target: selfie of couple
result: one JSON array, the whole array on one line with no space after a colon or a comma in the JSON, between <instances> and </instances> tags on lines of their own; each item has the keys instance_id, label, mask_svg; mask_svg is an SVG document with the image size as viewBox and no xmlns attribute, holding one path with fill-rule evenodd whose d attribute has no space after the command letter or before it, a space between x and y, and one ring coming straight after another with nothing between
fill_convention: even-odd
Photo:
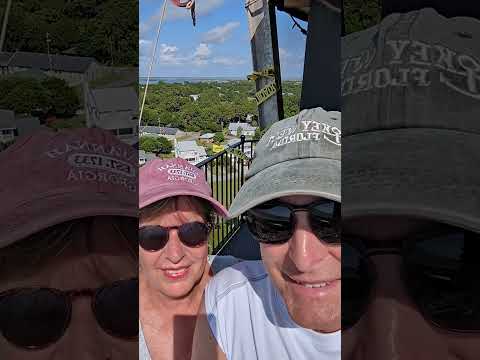
<instances>
[{"instance_id":1,"label":"selfie of couple","mask_svg":"<svg viewBox=\"0 0 480 360\"><path fill-rule=\"evenodd\" d=\"M240 359L340 359L341 323L341 256L340 233L341 195L341 114L315 107L272 125L255 147L255 157L247 174L247 180L228 209L212 197L210 185L206 182L204 172L182 159L154 160L141 167L139 175L139 355L140 359ZM231 256L210 256L208 249L209 234L215 226L216 217L234 218L244 216L249 231L260 245L261 261L247 261Z\"/></svg>"}]
</instances>

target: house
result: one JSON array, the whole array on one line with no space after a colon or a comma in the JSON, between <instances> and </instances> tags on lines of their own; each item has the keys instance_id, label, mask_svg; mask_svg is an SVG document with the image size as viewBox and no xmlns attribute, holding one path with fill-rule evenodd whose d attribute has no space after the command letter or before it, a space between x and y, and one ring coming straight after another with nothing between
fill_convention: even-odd
<instances>
[{"instance_id":1,"label":"house","mask_svg":"<svg viewBox=\"0 0 480 360\"><path fill-rule=\"evenodd\" d=\"M197 145L196 141L179 141L181 142L176 142L175 147L175 157L183 158L192 164L195 165L206 159L207 155L204 147Z\"/></svg>"},{"instance_id":2,"label":"house","mask_svg":"<svg viewBox=\"0 0 480 360\"><path fill-rule=\"evenodd\" d=\"M184 132L177 128L166 127L152 126L143 126L141 127L140 128L140 135L143 136L164 137L171 141L177 138L185 135L185 132Z\"/></svg>"},{"instance_id":3,"label":"house","mask_svg":"<svg viewBox=\"0 0 480 360\"><path fill-rule=\"evenodd\" d=\"M251 123L254 120L256 119L256 115L252 114L247 114L245 122L246 121L247 123Z\"/></svg>"},{"instance_id":4,"label":"house","mask_svg":"<svg viewBox=\"0 0 480 360\"><path fill-rule=\"evenodd\" d=\"M13 53L0 53L0 66L2 69L2 73L7 74L17 73L25 71L41 71L50 76L56 77L64 80L71 86L96 79L97 73L99 66L95 59L91 57L87 57L63 55L28 52L17 51Z\"/></svg>"},{"instance_id":5,"label":"house","mask_svg":"<svg viewBox=\"0 0 480 360\"><path fill-rule=\"evenodd\" d=\"M42 126L40 121L39 118L31 116L25 115L27 116L17 116L15 120L16 125L18 130L18 135L21 136L35 132L45 128L47 126Z\"/></svg>"},{"instance_id":6,"label":"house","mask_svg":"<svg viewBox=\"0 0 480 360\"><path fill-rule=\"evenodd\" d=\"M139 150L139 165L141 166L147 163L148 161L156 159L157 157L154 153L146 152L143 150Z\"/></svg>"},{"instance_id":7,"label":"house","mask_svg":"<svg viewBox=\"0 0 480 360\"><path fill-rule=\"evenodd\" d=\"M13 111L9 110L0 110L0 143L8 143L14 141L15 137L18 136L18 130L15 121L15 115Z\"/></svg>"},{"instance_id":8,"label":"house","mask_svg":"<svg viewBox=\"0 0 480 360\"><path fill-rule=\"evenodd\" d=\"M238 122L236 123L230 123L229 126L229 133L234 136L238 136L239 135L238 131L240 131L237 129L241 129L241 135L244 135L248 137L253 137L257 128L250 125L251 124Z\"/></svg>"},{"instance_id":9,"label":"house","mask_svg":"<svg viewBox=\"0 0 480 360\"><path fill-rule=\"evenodd\" d=\"M87 127L97 127L110 130L114 134L121 140L129 144L133 144L137 141L138 133L138 98L135 90L131 87L122 87L118 88L106 88L89 90L86 104L87 110Z\"/></svg>"},{"instance_id":10,"label":"house","mask_svg":"<svg viewBox=\"0 0 480 360\"><path fill-rule=\"evenodd\" d=\"M214 133L205 133L199 137L199 140L209 143L213 142L215 135Z\"/></svg>"}]
</instances>

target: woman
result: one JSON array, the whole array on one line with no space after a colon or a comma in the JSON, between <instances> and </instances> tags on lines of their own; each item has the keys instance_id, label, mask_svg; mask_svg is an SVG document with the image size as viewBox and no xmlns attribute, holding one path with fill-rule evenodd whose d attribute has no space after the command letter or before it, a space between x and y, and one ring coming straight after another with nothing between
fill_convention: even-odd
<instances>
[{"instance_id":1,"label":"woman","mask_svg":"<svg viewBox=\"0 0 480 360\"><path fill-rule=\"evenodd\" d=\"M213 224L214 215L227 216L227 210L211 196L211 190L200 170L183 159L155 160L140 168L140 192L139 252L140 268L139 276L140 320L140 359L190 359L193 334L196 318L204 289L214 270L209 266L208 249L208 236Z\"/></svg>"}]
</instances>

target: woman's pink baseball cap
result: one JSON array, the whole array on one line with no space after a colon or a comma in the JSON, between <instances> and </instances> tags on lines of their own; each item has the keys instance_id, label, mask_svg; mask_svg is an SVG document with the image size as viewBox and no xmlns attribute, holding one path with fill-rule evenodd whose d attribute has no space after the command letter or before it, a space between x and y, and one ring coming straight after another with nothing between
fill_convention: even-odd
<instances>
[{"instance_id":1,"label":"woman's pink baseball cap","mask_svg":"<svg viewBox=\"0 0 480 360\"><path fill-rule=\"evenodd\" d=\"M205 178L204 173L197 167L180 158L164 160L157 159L151 161L139 169L139 208L141 209L158 201L175 196L193 196L201 198L209 202L220 216L227 217L228 213L227 209L219 202L213 198L211 189Z\"/></svg>"}]
</instances>

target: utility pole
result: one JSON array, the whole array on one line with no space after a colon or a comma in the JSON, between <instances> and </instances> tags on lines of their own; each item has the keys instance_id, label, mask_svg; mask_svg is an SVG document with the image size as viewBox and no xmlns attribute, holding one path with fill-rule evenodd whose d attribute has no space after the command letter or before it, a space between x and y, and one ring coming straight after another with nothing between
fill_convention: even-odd
<instances>
[{"instance_id":1,"label":"utility pole","mask_svg":"<svg viewBox=\"0 0 480 360\"><path fill-rule=\"evenodd\" d=\"M255 96L259 111L259 125L263 130L284 117L279 55L276 21L275 5L271 1L265 0L246 0L245 6L247 13L251 43L251 47L254 73L248 78L255 80L257 92Z\"/></svg>"},{"instance_id":2,"label":"utility pole","mask_svg":"<svg viewBox=\"0 0 480 360\"><path fill-rule=\"evenodd\" d=\"M47 31L46 35L47 51L49 62L49 70L52 71L52 60L50 52L50 44L51 40L49 36L49 34Z\"/></svg>"},{"instance_id":3,"label":"utility pole","mask_svg":"<svg viewBox=\"0 0 480 360\"><path fill-rule=\"evenodd\" d=\"M2 53L5 40L7 27L10 10L11 8L12 0L7 0L7 2L3 20L2 27L0 35L0 53L1 51Z\"/></svg>"}]
</instances>

